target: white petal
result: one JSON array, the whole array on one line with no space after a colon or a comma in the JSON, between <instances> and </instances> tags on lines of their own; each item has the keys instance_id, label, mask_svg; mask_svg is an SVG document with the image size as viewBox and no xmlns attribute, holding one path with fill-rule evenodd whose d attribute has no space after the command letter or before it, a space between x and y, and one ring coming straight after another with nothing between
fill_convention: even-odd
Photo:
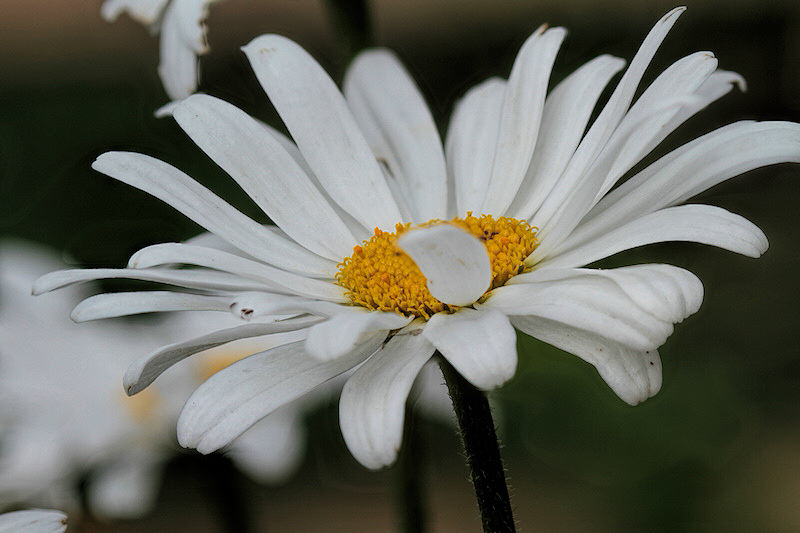
<instances>
[{"instance_id":1,"label":"white petal","mask_svg":"<svg viewBox=\"0 0 800 533\"><path fill-rule=\"evenodd\" d=\"M585 178L587 171L604 148L620 123L632 100L643 74L666 35L685 8L676 8L663 17L648 34L610 98L582 140L564 172L531 221L532 225L542 229L555 218L555 214L575 216L575 213L566 213L564 206L567 199ZM589 196L593 199L599 187L599 183Z\"/></svg>"},{"instance_id":2,"label":"white petal","mask_svg":"<svg viewBox=\"0 0 800 533\"><path fill-rule=\"evenodd\" d=\"M471 383L482 390L491 390L500 386L513 377L517 367L516 334L507 317L495 309L476 309L464 308L453 314L439 313L431 317L423 332L424 336L435 346L457 371Z\"/></svg>"},{"instance_id":3,"label":"white petal","mask_svg":"<svg viewBox=\"0 0 800 533\"><path fill-rule=\"evenodd\" d=\"M226 102L207 95L193 95L175 109L174 118L195 143L235 180L270 218L294 240L312 252L337 262L351 254L356 242L352 234L307 175L273 135L246 113Z\"/></svg>"},{"instance_id":4,"label":"white petal","mask_svg":"<svg viewBox=\"0 0 800 533\"><path fill-rule=\"evenodd\" d=\"M498 310L507 315L531 315L556 321L603 336L641 351L654 349L663 344L673 330L672 323L657 318L644 309L610 276L597 274L591 270L581 269L549 270L538 270L516 283L497 288L491 292L484 305Z\"/></svg>"},{"instance_id":5,"label":"white petal","mask_svg":"<svg viewBox=\"0 0 800 533\"><path fill-rule=\"evenodd\" d=\"M449 193L450 198L455 201L455 212L448 215L461 216L470 211L479 213L488 189L500 125L500 119L505 91L506 82L497 78L491 78L469 90L455 106L448 129L445 145L448 172L453 188Z\"/></svg>"},{"instance_id":6,"label":"white petal","mask_svg":"<svg viewBox=\"0 0 800 533\"><path fill-rule=\"evenodd\" d=\"M368 228L378 227L391 232L401 216L385 182L376 160L351 114L343 97L331 79L309 54L293 41L277 35L262 35L243 48L257 77L285 124L304 157L331 198Z\"/></svg>"},{"instance_id":7,"label":"white petal","mask_svg":"<svg viewBox=\"0 0 800 533\"><path fill-rule=\"evenodd\" d=\"M27 510L17 511L0 514L0 533L28 532L33 533L65 533L67 526L67 515L61 511L36 509L34 510Z\"/></svg>"},{"instance_id":8,"label":"white petal","mask_svg":"<svg viewBox=\"0 0 800 533\"><path fill-rule=\"evenodd\" d=\"M482 242L468 233L448 224L441 224L411 230L397 238L397 245L405 251L414 261L427 280L427 286L433 297L445 303L459 306L472 304L489 288L492 278L492 272L487 251Z\"/></svg>"},{"instance_id":9,"label":"white petal","mask_svg":"<svg viewBox=\"0 0 800 533\"><path fill-rule=\"evenodd\" d=\"M699 279L692 273L684 269L670 265L660 264L644 264L605 270L601 269L544 269L520 275L509 281L508 285L554 281L567 282L572 278L586 275L604 277L614 282L632 303L659 320L676 323L699 310L703 296L703 286Z\"/></svg>"},{"instance_id":10,"label":"white petal","mask_svg":"<svg viewBox=\"0 0 800 533\"><path fill-rule=\"evenodd\" d=\"M190 310L204 310L225 311L229 309L231 296L213 296L183 293L171 291L143 291L141 292L106 293L96 295L84 300L74 308L70 316L76 322L80 322L145 313Z\"/></svg>"},{"instance_id":11,"label":"white petal","mask_svg":"<svg viewBox=\"0 0 800 533\"><path fill-rule=\"evenodd\" d=\"M603 379L622 400L631 405L635 405L653 396L660 390L662 382L662 370L660 357L656 350L638 351L608 339L602 336L555 321L533 316L510 317L514 326L525 333L575 355L595 366Z\"/></svg>"},{"instance_id":12,"label":"white petal","mask_svg":"<svg viewBox=\"0 0 800 533\"><path fill-rule=\"evenodd\" d=\"M249 255L267 263L298 272L313 274L322 274L330 271L332 262L316 255L295 243L279 237L232 207L184 173L162 161L142 154L119 152L109 152L99 156L92 166L96 170L118 180L138 188L164 201L209 231L218 235Z\"/></svg>"},{"instance_id":13,"label":"white petal","mask_svg":"<svg viewBox=\"0 0 800 533\"><path fill-rule=\"evenodd\" d=\"M550 74L558 50L566 34L563 28L546 29L542 28L526 40L516 58L507 84L500 119L499 131L487 194L480 213L501 215L506 212L526 174L536 142Z\"/></svg>"},{"instance_id":14,"label":"white petal","mask_svg":"<svg viewBox=\"0 0 800 533\"><path fill-rule=\"evenodd\" d=\"M693 106L686 106L679 111L671 121L664 126L664 130L668 132L674 131L678 125L683 123L690 117L710 104L728 93L736 86L743 92L746 91L746 82L742 76L734 72L719 70L715 70L693 94L698 97L697 105Z\"/></svg>"},{"instance_id":15,"label":"white petal","mask_svg":"<svg viewBox=\"0 0 800 533\"><path fill-rule=\"evenodd\" d=\"M361 366L348 380L342 392L339 408L341 430L346 443L354 457L367 468L378 469L390 465L395 461L402 439L406 401L412 385L420 370L434 352L434 348L419 332L415 324L396 335Z\"/></svg>"},{"instance_id":16,"label":"white petal","mask_svg":"<svg viewBox=\"0 0 800 533\"><path fill-rule=\"evenodd\" d=\"M668 135L672 131L666 126L677 127L680 123L673 120L680 112L683 106L671 108L668 113L653 113L653 110L660 108L664 101L682 96L692 96L715 70L718 62L711 52L698 52L677 61L661 73L652 84L648 87L626 114L608 144L613 145L614 136L625 130L627 124L637 124L636 129L637 133L631 136L631 141L626 143L623 148L615 157L614 164L606 174L604 182L596 196L601 197L618 181L620 177L636 164ZM692 109L696 109L698 105L691 105Z\"/></svg>"},{"instance_id":17,"label":"white petal","mask_svg":"<svg viewBox=\"0 0 800 533\"><path fill-rule=\"evenodd\" d=\"M181 102L181 100L174 100L156 109L153 113L155 118L160 118L171 117L174 110Z\"/></svg>"},{"instance_id":18,"label":"white petal","mask_svg":"<svg viewBox=\"0 0 800 533\"><path fill-rule=\"evenodd\" d=\"M583 135L592 112L603 90L612 77L625 66L624 60L604 54L585 64L556 86L547 97L544 107L539 136L525 180L509 210L510 215L519 219L527 219L531 218L563 172Z\"/></svg>"},{"instance_id":19,"label":"white petal","mask_svg":"<svg viewBox=\"0 0 800 533\"><path fill-rule=\"evenodd\" d=\"M570 238L570 246L574 247L602 235L635 219L665 207L677 204L729 178L758 167L783 162L800 162L800 125L786 122L740 122L726 126L697 139L666 155L612 191L591 210Z\"/></svg>"},{"instance_id":20,"label":"white petal","mask_svg":"<svg viewBox=\"0 0 800 533\"><path fill-rule=\"evenodd\" d=\"M260 122L262 126L272 135L295 160L321 193L329 204L348 227L358 242L371 238L374 227L367 228L335 202L330 197L320 182L294 142L284 134L267 124Z\"/></svg>"},{"instance_id":21,"label":"white petal","mask_svg":"<svg viewBox=\"0 0 800 533\"><path fill-rule=\"evenodd\" d=\"M104 279L129 279L158 282L189 288L218 290L223 291L256 291L265 289L264 284L252 281L223 272L192 270L158 269L139 270L127 268L123 269L74 269L51 272L36 280L32 289L32 294L37 295L76 283Z\"/></svg>"},{"instance_id":22,"label":"white petal","mask_svg":"<svg viewBox=\"0 0 800 533\"><path fill-rule=\"evenodd\" d=\"M178 421L178 440L183 447L195 447L202 453L210 453L228 444L253 424L277 408L299 397L321 384L361 363L379 348L386 336L378 334L365 339L352 353L334 360L322 362L309 356L303 348L303 340L275 348L242 359L216 373L199 387L188 400Z\"/></svg>"},{"instance_id":23,"label":"white petal","mask_svg":"<svg viewBox=\"0 0 800 533\"><path fill-rule=\"evenodd\" d=\"M634 220L625 225L575 247L571 247L572 242L569 238L547 258L536 265L536 268L567 268L585 265L627 249L658 242L677 241L696 242L711 245L752 257L758 257L768 249L768 239L759 228L744 218L720 208L712 206L692 204L663 209Z\"/></svg>"},{"instance_id":24,"label":"white petal","mask_svg":"<svg viewBox=\"0 0 800 533\"><path fill-rule=\"evenodd\" d=\"M314 325L323 319L316 317L300 317L277 322L265 323L252 323L216 331L200 337L162 347L139 359L129 366L123 378L123 385L127 395L134 395L147 387L162 373L173 365L194 354L240 339L255 337L276 333L295 331Z\"/></svg>"},{"instance_id":25,"label":"white petal","mask_svg":"<svg viewBox=\"0 0 800 533\"><path fill-rule=\"evenodd\" d=\"M344 295L343 288L330 282L302 276L216 249L177 243L164 243L147 247L135 253L129 261L129 267L139 270L172 263L180 263L191 264L232 273L243 278L259 282L276 290L313 298L343 302L349 301Z\"/></svg>"},{"instance_id":26,"label":"white petal","mask_svg":"<svg viewBox=\"0 0 800 533\"><path fill-rule=\"evenodd\" d=\"M352 307L331 302L298 297L296 296L262 292L237 293L233 298L228 298L228 307L233 314L241 319L248 320L258 317L292 314L312 314L317 316L330 317L338 314L350 312Z\"/></svg>"},{"instance_id":27,"label":"white petal","mask_svg":"<svg viewBox=\"0 0 800 533\"><path fill-rule=\"evenodd\" d=\"M412 201L415 222L419 223L434 219L443 219L447 217L447 181L444 155L441 140L432 116L419 90L411 77L396 56L388 50L369 50L358 55L349 68L344 80L344 94L376 157L385 161L392 176L402 181L401 185Z\"/></svg>"},{"instance_id":28,"label":"white petal","mask_svg":"<svg viewBox=\"0 0 800 533\"><path fill-rule=\"evenodd\" d=\"M402 328L411 322L414 317L407 317L391 312L369 311L365 309L353 308L351 312L346 312L338 314L325 321L310 328L305 343L305 348L310 355L321 360L331 360L350 352L357 343L367 334L377 331L387 331Z\"/></svg>"},{"instance_id":29,"label":"white petal","mask_svg":"<svg viewBox=\"0 0 800 533\"><path fill-rule=\"evenodd\" d=\"M558 181L548 198L548 202L555 198L561 198L563 202L554 213L540 209L534 217L532 225L539 228L537 235L540 243L528 259L532 262L545 257L569 235L598 200L600 189L614 170L618 162L628 157L630 147L636 148L644 139L651 139L655 126L667 122L681 106L692 105L696 97L681 95L673 98L665 98L647 110L649 114L641 116L638 122L624 121L621 128L616 130L602 151L586 172L576 187L566 193L567 181ZM549 213L550 218L546 220L541 218ZM552 209L555 204L550 203L547 209Z\"/></svg>"}]
</instances>

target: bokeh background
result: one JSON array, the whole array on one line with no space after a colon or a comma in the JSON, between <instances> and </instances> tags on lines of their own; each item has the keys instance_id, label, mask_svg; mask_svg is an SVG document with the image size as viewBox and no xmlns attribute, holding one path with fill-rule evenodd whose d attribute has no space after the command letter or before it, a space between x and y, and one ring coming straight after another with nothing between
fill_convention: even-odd
<instances>
[{"instance_id":1,"label":"bokeh background","mask_svg":"<svg viewBox=\"0 0 800 533\"><path fill-rule=\"evenodd\" d=\"M520 365L516 377L493 396L517 517L521 531L800 531L800 269L800 166L780 165L751 172L707 191L698 200L737 212L760 226L770 238L770 250L758 260L691 243L655 245L613 256L598 266L664 261L690 269L704 281L706 295L702 309L679 326L661 350L665 383L659 395L634 408L617 399L589 364L520 334ZM157 199L91 171L92 159L109 148L142 151L176 165L255 218L265 220L248 198L168 119L154 119L153 110L167 102L156 73L158 45L145 28L124 16L112 25L99 18L101 0L0 0L0 234L52 244L78 265L118 267L143 245L189 238L201 229ZM455 101L471 86L494 74L506 77L521 42L542 23L565 26L570 32L553 69L551 85L597 54L611 53L629 60L652 25L675 4L660 0L496 0L373 0L369 6L375 44L394 48L415 77L443 131ZM155 512L141 521L105 522L86 514L70 521L70 531L306 531L387 531L400 527L392 485L396 471L367 472L348 455L339 434L334 403L308 415L311 438L301 472L281 487L262 487L244 478L224 458L181 451L169 465ZM746 94L735 90L681 127L655 152L659 155L705 132L738 119L800 121L800 3L789 0L692 1L658 53L646 81L677 59L698 50L713 50L723 68L741 73L749 83ZM277 127L282 127L238 48L260 33L280 33L300 42L340 81L352 50L342 43L323 0L225 0L211 6L208 22L210 53L202 58L201 90L232 102ZM464 460L451 427L418 417L414 425L421 444L415 459L424 465L431 531L476 531L480 526Z\"/></svg>"}]
</instances>

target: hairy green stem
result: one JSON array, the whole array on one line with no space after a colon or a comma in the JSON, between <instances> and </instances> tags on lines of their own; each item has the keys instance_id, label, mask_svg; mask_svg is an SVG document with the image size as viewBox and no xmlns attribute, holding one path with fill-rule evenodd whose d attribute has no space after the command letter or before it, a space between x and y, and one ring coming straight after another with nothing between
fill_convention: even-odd
<instances>
[{"instance_id":1,"label":"hairy green stem","mask_svg":"<svg viewBox=\"0 0 800 533\"><path fill-rule=\"evenodd\" d=\"M515 525L503 466L490 407L486 395L471 384L462 376L437 352L439 363L445 378L459 425L474 488L484 532L515 532Z\"/></svg>"}]
</instances>

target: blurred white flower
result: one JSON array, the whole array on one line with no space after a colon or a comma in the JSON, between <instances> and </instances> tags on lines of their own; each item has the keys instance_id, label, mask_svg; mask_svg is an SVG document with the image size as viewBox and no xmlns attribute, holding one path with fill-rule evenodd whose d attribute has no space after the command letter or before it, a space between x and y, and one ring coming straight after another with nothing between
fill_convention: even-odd
<instances>
[{"instance_id":1,"label":"blurred white flower","mask_svg":"<svg viewBox=\"0 0 800 533\"><path fill-rule=\"evenodd\" d=\"M126 12L134 19L149 27L152 32L160 37L160 62L158 71L166 92L172 100L182 100L197 90L199 71L198 56L208 51L205 35L205 27L204 22L208 15L208 6L216 0L106 0L101 9L102 17L110 22L116 20L121 13Z\"/></svg>"},{"instance_id":2,"label":"blurred white flower","mask_svg":"<svg viewBox=\"0 0 800 533\"><path fill-rule=\"evenodd\" d=\"M95 514L112 518L129 518L146 514L154 505L164 463L179 449L173 445L176 421L185 401L199 384L223 367L243 357L301 337L303 332L244 340L198 354L193 364L172 369L162 386L138 398L127 398L120 379L128 365L144 352L176 339L192 338L209 329L223 328L238 320L228 313L183 313L152 325L135 327L128 323L76 324L68 318L69 309L87 293L74 290L37 299L30 294L31 283L43 273L64 266L51 249L20 241L1 241L0 246L0 452L0 507L21 502L77 509L77 486L81 476L89 471L88 500ZM223 450L239 468L256 481L273 484L285 481L295 472L304 456L306 437L304 414L332 392L320 390L318 394L292 403L266 417ZM142 335L142 327L149 327L150 335Z\"/></svg>"},{"instance_id":3,"label":"blurred white flower","mask_svg":"<svg viewBox=\"0 0 800 533\"><path fill-rule=\"evenodd\" d=\"M784 122L740 122L715 130L663 156L614 188L617 183L681 123L743 81L737 74L719 70L713 53L697 52L673 63L631 104L649 62L683 9L675 9L655 25L592 123L594 110L609 81L624 68L624 60L602 55L582 66L547 93L551 67L566 31L541 28L523 44L507 81L493 78L470 90L455 108L444 146L419 90L395 56L382 49L359 54L345 77L344 97L320 66L298 45L276 34L259 37L243 48L258 78L292 136L292 141L227 103L207 95L193 95L174 108L174 117L187 134L250 195L277 227L262 227L171 165L138 153L109 152L97 158L93 168L164 200L216 235L197 241L155 245L136 252L125 269L55 271L36 282L37 294L89 279L119 277L166 283L185 290L103 294L87 299L72 311L77 321L144 312L182 310L229 310L249 323L207 333L195 340L158 349L130 367L124 379L129 394L141 392L165 369L196 352L241 338L306 329L306 338L247 357L211 377L189 398L178 424L179 442L207 453L226 445L260 418L336 376L352 370L340 398L340 422L345 441L356 459L371 469L393 463L401 442L405 400L419 371L437 349L472 385L490 391L513 377L517 364L515 328L591 362L618 396L633 405L655 394L661 386L661 362L657 351L680 321L699 309L703 284L690 272L670 265L646 264L605 270L578 268L630 248L663 241L695 241L756 257L767 249L766 236L746 219L714 206L678 204L722 181L761 165L800 160L800 125Z\"/></svg>"},{"instance_id":4,"label":"blurred white flower","mask_svg":"<svg viewBox=\"0 0 800 533\"><path fill-rule=\"evenodd\" d=\"M30 295L30 285L40 274L64 265L50 249L21 241L2 241L0 247L0 409L0 506L21 502L77 510L77 486L81 476L89 471L88 502L97 515L113 517L140 516L152 506L160 480L160 470L166 458L178 404L166 410L160 404L165 401L158 389L131 403L120 386L119 375L141 351L163 343L167 339L143 335L126 323L78 325L68 319L67 310L87 294L76 290L48 296L45 301Z\"/></svg>"},{"instance_id":5,"label":"blurred white flower","mask_svg":"<svg viewBox=\"0 0 800 533\"><path fill-rule=\"evenodd\" d=\"M10 512L4 514L0 514L0 533L62 533L66 531L67 523L67 515L61 511L36 509Z\"/></svg>"}]
</instances>

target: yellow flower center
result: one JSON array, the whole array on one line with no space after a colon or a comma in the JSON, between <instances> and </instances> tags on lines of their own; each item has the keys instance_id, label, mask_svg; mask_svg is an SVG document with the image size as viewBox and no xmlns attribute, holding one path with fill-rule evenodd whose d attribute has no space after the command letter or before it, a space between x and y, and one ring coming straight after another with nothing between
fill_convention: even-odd
<instances>
[{"instance_id":1,"label":"yellow flower center","mask_svg":"<svg viewBox=\"0 0 800 533\"><path fill-rule=\"evenodd\" d=\"M405 315L427 318L436 313L454 309L432 296L427 287L427 280L412 259L395 244L398 237L411 229L411 223L398 224L394 233L385 232L376 228L373 237L354 247L353 254L338 264L337 282L344 287L353 304L373 310L392 311ZM482 215L476 218L470 211L464 219L457 217L449 221L432 220L420 226L449 224L465 230L483 242L489 257L493 278L489 290L503 285L512 277L526 271L524 261L537 246L536 231L525 222L511 218Z\"/></svg>"}]
</instances>

